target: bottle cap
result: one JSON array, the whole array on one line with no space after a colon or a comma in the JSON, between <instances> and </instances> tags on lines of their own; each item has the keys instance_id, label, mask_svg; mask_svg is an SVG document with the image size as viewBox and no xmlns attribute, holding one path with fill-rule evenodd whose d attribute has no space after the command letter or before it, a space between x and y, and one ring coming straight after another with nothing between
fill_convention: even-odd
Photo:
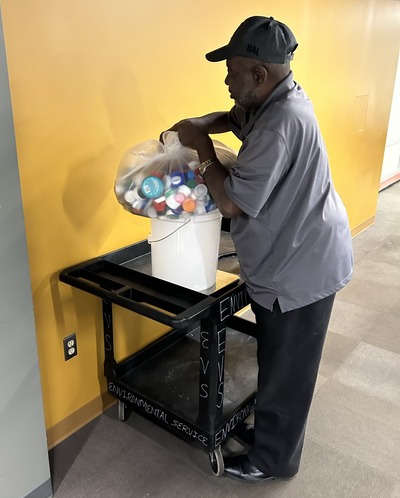
<instances>
[{"instance_id":1,"label":"bottle cap","mask_svg":"<svg viewBox=\"0 0 400 498\"><path fill-rule=\"evenodd\" d=\"M164 212L166 208L166 200L164 196L154 200L153 202L153 206L155 210L159 213Z\"/></svg>"},{"instance_id":2,"label":"bottle cap","mask_svg":"<svg viewBox=\"0 0 400 498\"><path fill-rule=\"evenodd\" d=\"M148 202L147 200L137 199L132 202L132 208L136 210L137 211L143 211L146 206Z\"/></svg>"},{"instance_id":3,"label":"bottle cap","mask_svg":"<svg viewBox=\"0 0 400 498\"><path fill-rule=\"evenodd\" d=\"M175 200L180 204L182 204L187 197L184 193L178 191L175 196Z\"/></svg>"},{"instance_id":4,"label":"bottle cap","mask_svg":"<svg viewBox=\"0 0 400 498\"><path fill-rule=\"evenodd\" d=\"M177 187L183 184L184 182L184 173L180 171L175 171L171 173L171 182L173 187Z\"/></svg>"},{"instance_id":5,"label":"bottle cap","mask_svg":"<svg viewBox=\"0 0 400 498\"><path fill-rule=\"evenodd\" d=\"M182 185L178 187L177 192L184 194L187 197L191 195L191 190L189 186L185 185Z\"/></svg>"},{"instance_id":6,"label":"bottle cap","mask_svg":"<svg viewBox=\"0 0 400 498\"><path fill-rule=\"evenodd\" d=\"M216 209L216 205L215 204L212 200L208 202L205 207L207 212L210 212Z\"/></svg>"},{"instance_id":7,"label":"bottle cap","mask_svg":"<svg viewBox=\"0 0 400 498\"><path fill-rule=\"evenodd\" d=\"M132 189L134 190L127 190L124 195L124 199L129 203L131 204L137 200L140 200L140 198L138 194L137 188Z\"/></svg>"},{"instance_id":8,"label":"bottle cap","mask_svg":"<svg viewBox=\"0 0 400 498\"><path fill-rule=\"evenodd\" d=\"M176 209L171 209L172 212L177 215L181 215L182 211L183 211L182 206L180 206Z\"/></svg>"},{"instance_id":9,"label":"bottle cap","mask_svg":"<svg viewBox=\"0 0 400 498\"><path fill-rule=\"evenodd\" d=\"M195 188L197 184L196 176L194 172L194 171L191 170L185 173L186 182L186 185L190 188Z\"/></svg>"},{"instance_id":10,"label":"bottle cap","mask_svg":"<svg viewBox=\"0 0 400 498\"><path fill-rule=\"evenodd\" d=\"M200 199L205 198L208 192L208 189L206 185L204 184L200 184L195 187L194 192L195 196Z\"/></svg>"},{"instance_id":11,"label":"bottle cap","mask_svg":"<svg viewBox=\"0 0 400 498\"><path fill-rule=\"evenodd\" d=\"M196 213L199 214L205 214L206 212L205 204L203 200L198 200L196 204Z\"/></svg>"},{"instance_id":12,"label":"bottle cap","mask_svg":"<svg viewBox=\"0 0 400 498\"><path fill-rule=\"evenodd\" d=\"M157 198L161 196L164 190L164 186L163 181L159 178L155 176L147 176L143 181L140 189L143 195L149 199L153 199Z\"/></svg>"},{"instance_id":13,"label":"bottle cap","mask_svg":"<svg viewBox=\"0 0 400 498\"><path fill-rule=\"evenodd\" d=\"M192 170L194 170L199 167L199 163L196 161L192 161L188 162L188 167Z\"/></svg>"},{"instance_id":14,"label":"bottle cap","mask_svg":"<svg viewBox=\"0 0 400 498\"><path fill-rule=\"evenodd\" d=\"M180 216L176 214L171 210L167 210L166 215L166 217L173 219L178 219L179 217Z\"/></svg>"},{"instance_id":15,"label":"bottle cap","mask_svg":"<svg viewBox=\"0 0 400 498\"><path fill-rule=\"evenodd\" d=\"M175 194L171 194L166 197L166 203L169 208L174 209L176 209L182 204L178 202L175 197Z\"/></svg>"},{"instance_id":16,"label":"bottle cap","mask_svg":"<svg viewBox=\"0 0 400 498\"><path fill-rule=\"evenodd\" d=\"M185 212L192 212L195 210L196 206L196 201L190 197L183 202L182 206Z\"/></svg>"}]
</instances>

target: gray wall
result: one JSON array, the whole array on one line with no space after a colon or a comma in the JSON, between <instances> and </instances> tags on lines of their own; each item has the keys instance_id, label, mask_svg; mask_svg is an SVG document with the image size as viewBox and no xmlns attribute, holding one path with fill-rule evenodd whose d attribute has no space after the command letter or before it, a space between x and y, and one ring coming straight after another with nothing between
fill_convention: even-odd
<instances>
[{"instance_id":1,"label":"gray wall","mask_svg":"<svg viewBox=\"0 0 400 498\"><path fill-rule=\"evenodd\" d=\"M27 251L13 123L1 15L0 11L0 496L8 498L47 498L52 495L39 373L32 299L29 275Z\"/></svg>"}]
</instances>

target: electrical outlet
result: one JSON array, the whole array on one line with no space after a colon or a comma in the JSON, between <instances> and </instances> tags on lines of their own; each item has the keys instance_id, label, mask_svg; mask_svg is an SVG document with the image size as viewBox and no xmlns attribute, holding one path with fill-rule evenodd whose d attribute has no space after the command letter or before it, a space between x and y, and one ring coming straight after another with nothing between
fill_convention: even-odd
<instances>
[{"instance_id":1,"label":"electrical outlet","mask_svg":"<svg viewBox=\"0 0 400 498\"><path fill-rule=\"evenodd\" d=\"M64 355L65 361L66 361L77 355L77 347L76 334L74 333L63 339Z\"/></svg>"}]
</instances>

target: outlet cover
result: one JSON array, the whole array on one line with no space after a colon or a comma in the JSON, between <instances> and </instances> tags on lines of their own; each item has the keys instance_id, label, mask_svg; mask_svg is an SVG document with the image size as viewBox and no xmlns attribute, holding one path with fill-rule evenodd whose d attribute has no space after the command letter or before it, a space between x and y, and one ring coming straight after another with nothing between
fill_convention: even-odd
<instances>
[{"instance_id":1,"label":"outlet cover","mask_svg":"<svg viewBox=\"0 0 400 498\"><path fill-rule=\"evenodd\" d=\"M77 355L77 347L76 334L74 333L63 339L64 356L65 360L66 361L72 358Z\"/></svg>"}]
</instances>

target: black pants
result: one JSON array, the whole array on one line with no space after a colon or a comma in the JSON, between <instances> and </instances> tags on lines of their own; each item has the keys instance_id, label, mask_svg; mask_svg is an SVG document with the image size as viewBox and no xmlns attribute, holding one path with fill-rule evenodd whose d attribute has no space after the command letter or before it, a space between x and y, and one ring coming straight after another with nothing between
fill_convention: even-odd
<instances>
[{"instance_id":1,"label":"black pants","mask_svg":"<svg viewBox=\"0 0 400 498\"><path fill-rule=\"evenodd\" d=\"M323 348L335 295L335 294L305 307L288 312L282 313L276 300L272 312L253 302L251 306L256 318L258 347L258 364L259 368L257 400L255 412L255 423L254 444L248 455L250 461L258 468L269 475L282 476L293 476L299 469L307 419L313 395Z\"/></svg>"}]
</instances>

